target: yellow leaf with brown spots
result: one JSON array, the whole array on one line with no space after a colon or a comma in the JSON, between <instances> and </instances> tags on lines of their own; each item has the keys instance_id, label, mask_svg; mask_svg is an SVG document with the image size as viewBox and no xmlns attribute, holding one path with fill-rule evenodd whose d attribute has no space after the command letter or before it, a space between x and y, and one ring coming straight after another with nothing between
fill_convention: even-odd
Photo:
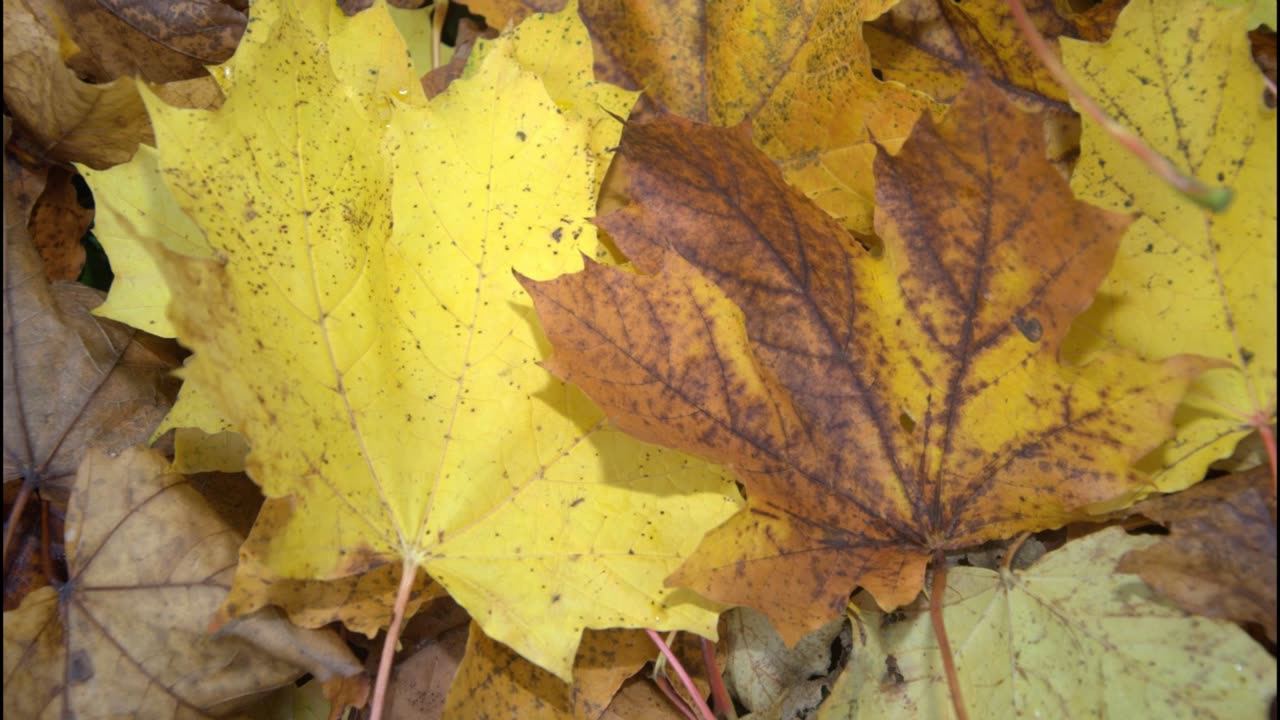
<instances>
[{"instance_id":1,"label":"yellow leaf with brown spots","mask_svg":"<svg viewBox=\"0 0 1280 720\"><path fill-rule=\"evenodd\" d=\"M1121 14L1113 37L1104 45L1065 43L1065 63L1086 90L1108 111L1186 172L1206 182L1233 188L1237 195L1224 213L1209 212L1170 187L1092 121L1084 125L1081 156L1071 184L1080 199L1107 208L1140 213L1120 245L1116 260L1092 307L1078 319L1065 347L1072 357L1084 357L1119 345L1156 360L1188 351L1215 358L1224 364L1197 379L1176 415L1177 435L1140 463L1164 492L1178 490L1200 481L1211 463L1231 455L1237 444L1257 427L1276 423L1277 183L1277 112L1264 103L1264 79L1252 60L1245 8L1225 9L1193 0L1135 0Z\"/></svg>"},{"instance_id":2,"label":"yellow leaf with brown spots","mask_svg":"<svg viewBox=\"0 0 1280 720\"><path fill-rule=\"evenodd\" d=\"M225 103L214 112L173 109L148 96L165 181L180 205L204 231L217 260L202 260L153 248L173 296L168 312L180 339L195 351L186 382L205 395L252 449L245 464L274 511L261 514L241 552L242 564L258 563L281 580L331 580L407 563L444 587L490 635L565 680L584 628L648 626L714 635L717 606L662 584L706 532L738 508L732 483L719 470L687 456L642 444L612 428L586 398L539 367L544 342L512 267L542 279L578 269L598 245L590 216L603 161L595 146L602 128L621 128L596 104L565 110L539 74L521 65L509 36L472 59L464 75L428 102L410 65L401 39L381 4L349 18L331 3L255 2L253 16L229 69ZM228 604L242 609L262 601L260 576L246 572L234 585ZM562 72L563 77L587 82L589 73ZM586 51L563 60L582 63Z\"/></svg>"},{"instance_id":3,"label":"yellow leaf with brown spots","mask_svg":"<svg viewBox=\"0 0 1280 720\"><path fill-rule=\"evenodd\" d=\"M627 128L621 150L632 173L633 206L599 221L644 274L588 264L585 273L528 284L555 351L548 366L587 391L621 428L647 439L731 464L747 489L748 508L711 533L671 581L727 603L766 611L789 645L841 612L854 585L862 585L887 609L911 601L921 588L926 564L935 554L1085 518L1094 510L1128 502L1147 488L1129 464L1166 436L1173 408L1201 363L1188 357L1155 364L1124 353L1109 354L1080 369L1058 364L1057 352L1072 317L1088 305L1128 220L1072 199L1065 181L1045 159L1040 120L1017 110L989 83L977 83L962 95L940 124L924 118L898 156L877 159L877 225L884 251L873 256L792 189L741 133L698 126L673 118Z\"/></svg>"}]
</instances>

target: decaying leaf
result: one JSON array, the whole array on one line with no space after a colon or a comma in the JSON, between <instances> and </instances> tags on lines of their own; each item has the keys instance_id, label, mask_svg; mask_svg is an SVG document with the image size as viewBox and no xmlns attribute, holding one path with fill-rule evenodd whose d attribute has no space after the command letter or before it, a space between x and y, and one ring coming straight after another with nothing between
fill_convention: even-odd
<instances>
[{"instance_id":1,"label":"decaying leaf","mask_svg":"<svg viewBox=\"0 0 1280 720\"><path fill-rule=\"evenodd\" d=\"M493 717L539 720L568 720L599 717L623 682L658 652L644 632L635 630L589 631L584 635L575 660L572 684L566 684L559 678L526 661L506 647L489 638L473 622L468 640L466 653L451 688L443 716L460 720L480 720Z\"/></svg>"},{"instance_id":2,"label":"decaying leaf","mask_svg":"<svg viewBox=\"0 0 1280 720\"><path fill-rule=\"evenodd\" d=\"M1064 59L1069 70L1100 104L1183 170L1208 183L1233 188L1237 196L1223 214L1205 210L1169 186L1095 124L1087 122L1072 187L1080 198L1103 207L1141 213L1123 240L1114 265L1093 306L1077 322L1065 349L1074 358L1116 346L1131 348L1152 359L1190 351L1219 359L1229 366L1207 371L1193 386L1176 417L1177 434L1141 464L1164 490L1178 490L1201 480L1212 461L1231 455L1234 446L1258 424L1276 422L1276 113L1263 102L1264 82L1251 57L1244 8L1225 10L1191 0L1134 0L1121 14L1114 34L1105 46L1064 41Z\"/></svg>"},{"instance_id":3,"label":"decaying leaf","mask_svg":"<svg viewBox=\"0 0 1280 720\"><path fill-rule=\"evenodd\" d=\"M172 346L108 320L94 318L89 311L101 301L101 292L81 285L48 282L27 231L27 209L33 198L21 198L22 190L12 182L22 171L6 152L4 198L4 483L21 479L46 491L67 486L89 444L117 451L146 439L172 402L174 382L167 376L177 360Z\"/></svg>"},{"instance_id":4,"label":"decaying leaf","mask_svg":"<svg viewBox=\"0 0 1280 720\"><path fill-rule=\"evenodd\" d=\"M80 207L73 179L75 174L56 166L49 168L45 188L31 210L28 231L42 259L46 277L53 281L74 281L80 276L85 260L85 251L80 240L93 220L93 210Z\"/></svg>"},{"instance_id":5,"label":"decaying leaf","mask_svg":"<svg viewBox=\"0 0 1280 720\"><path fill-rule=\"evenodd\" d=\"M469 623L465 621L459 626L448 630L398 663L390 682L387 715L390 720L417 720L421 718L443 717L447 696L467 646L469 633Z\"/></svg>"},{"instance_id":6,"label":"decaying leaf","mask_svg":"<svg viewBox=\"0 0 1280 720\"><path fill-rule=\"evenodd\" d=\"M963 694L971 717L1061 717L1264 718L1276 691L1275 659L1232 623L1188 616L1165 603L1136 576L1114 572L1123 554L1153 545L1159 538L1127 535L1120 528L1111 528L1071 542L1023 572L959 567L950 569L943 613ZM834 720L953 717L946 680L925 601L888 615L864 600L857 605L850 663L818 715L819 720Z\"/></svg>"},{"instance_id":7,"label":"decaying leaf","mask_svg":"<svg viewBox=\"0 0 1280 720\"><path fill-rule=\"evenodd\" d=\"M1202 363L1185 357L1160 365L1117 352L1081 368L1060 366L1057 351L1071 318L1088 304L1128 220L1069 198L1065 182L1045 159L1039 120L1018 111L989 83L976 83L940 123L923 118L900 155L877 158L877 227L884 244L882 257L872 256L758 158L743 134L692 125L674 118L627 128L622 143L637 204L599 221L645 275L589 264L584 274L528 284L555 350L548 367L586 390L619 426L638 436L731 464L747 487L748 508L711 533L670 582L695 589L721 602L764 610L789 645L840 613L854 585L862 585L887 609L912 601L921 588L926 562L937 553L1066 523L1148 491L1128 466L1166 435L1171 411Z\"/></svg>"},{"instance_id":8,"label":"decaying leaf","mask_svg":"<svg viewBox=\"0 0 1280 720\"><path fill-rule=\"evenodd\" d=\"M151 82L161 83L191 79L205 75L205 66L215 65L227 59L233 52L244 29L246 17L240 10L220 0L61 0L65 8L68 31L92 64L94 76L100 80L139 76Z\"/></svg>"},{"instance_id":9,"label":"decaying leaf","mask_svg":"<svg viewBox=\"0 0 1280 720\"><path fill-rule=\"evenodd\" d=\"M609 706L601 716L599 720L687 720L662 693L653 681L646 677L636 676L627 681L612 699Z\"/></svg>"},{"instance_id":10,"label":"decaying leaf","mask_svg":"<svg viewBox=\"0 0 1280 720\"><path fill-rule=\"evenodd\" d=\"M204 231L219 260L199 260L155 249L173 296L168 312L182 340L196 351L186 382L208 396L252 448L246 467L280 511L263 513L241 553L283 580L335 579L406 561L427 570L494 638L567 680L581 633L587 627L648 626L714 635L716 607L688 592L663 588L663 580L737 504L731 481L701 460L640 444L612 428L583 396L537 367L543 341L511 266L540 279L576 269L597 246L590 216L599 179L599 128L619 129L600 106L606 90L576 90L594 101L565 111L557 106L555 85L521 66L510 40L497 39L444 93L427 102L407 60L402 41L381 5L350 18L324 3L259 2L222 85L227 98L216 113L182 111L148 100L159 143L161 173L180 204ZM269 601L239 577L227 604L241 613ZM562 61L590 63L586 46Z\"/></svg>"},{"instance_id":11,"label":"decaying leaf","mask_svg":"<svg viewBox=\"0 0 1280 720\"><path fill-rule=\"evenodd\" d=\"M207 621L229 588L239 536L222 524L180 476L164 474L167 461L156 452L132 447L114 458L96 449L87 454L78 472L67 519L68 582L58 591L46 587L30 595L19 610L4 613L4 710L16 717L204 717L233 708L254 694L293 681L303 670L235 636L207 636ZM279 647L299 655L314 650L317 633L271 623L252 632L256 643L266 639L263 627L288 635ZM344 646L345 658L334 661L351 673L361 670Z\"/></svg>"},{"instance_id":12,"label":"decaying leaf","mask_svg":"<svg viewBox=\"0 0 1280 720\"><path fill-rule=\"evenodd\" d=\"M1140 575L1147 584L1188 611L1209 617L1259 624L1274 644L1277 635L1276 618L1276 499L1267 467L1259 467L1249 472L1204 482L1182 492L1146 501L1131 509L1170 527L1170 537L1150 547L1134 551L1123 557L1117 570Z\"/></svg>"},{"instance_id":13,"label":"decaying leaf","mask_svg":"<svg viewBox=\"0 0 1280 720\"><path fill-rule=\"evenodd\" d=\"M122 78L109 83L96 85L83 82L63 62L58 40L22 0L5 0L3 10L4 99L6 108L35 147L30 149L44 160L80 162L96 168L103 168L129 160L140 142L149 142L151 137L147 115L132 78Z\"/></svg>"}]
</instances>

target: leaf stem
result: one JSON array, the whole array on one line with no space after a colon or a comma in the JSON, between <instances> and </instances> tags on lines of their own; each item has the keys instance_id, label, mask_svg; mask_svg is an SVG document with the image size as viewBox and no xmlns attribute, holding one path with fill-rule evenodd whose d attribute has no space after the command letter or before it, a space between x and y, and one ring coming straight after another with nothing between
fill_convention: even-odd
<instances>
[{"instance_id":1,"label":"leaf stem","mask_svg":"<svg viewBox=\"0 0 1280 720\"><path fill-rule=\"evenodd\" d=\"M646 633L666 658L669 664L674 670L684 686L688 691L699 712L705 720L715 720L715 716L685 669L674 653L666 644L655 630L649 628L645 628Z\"/></svg>"},{"instance_id":2,"label":"leaf stem","mask_svg":"<svg viewBox=\"0 0 1280 720\"><path fill-rule=\"evenodd\" d=\"M954 710L957 720L969 720L963 699L954 659L945 627L942 604L946 586L946 566L944 553L939 549L934 556L933 575L930 592L930 617L938 644Z\"/></svg>"},{"instance_id":3,"label":"leaf stem","mask_svg":"<svg viewBox=\"0 0 1280 720\"><path fill-rule=\"evenodd\" d=\"M1145 143L1141 138L1109 117L1084 90L1075 82L1031 21L1021 0L1007 0L1008 7L1025 39L1042 63L1067 92L1078 107L1092 118L1119 143L1142 161L1167 183L1201 206L1216 212L1222 212L1229 206L1234 194L1230 188L1207 186L1197 179L1182 173L1164 156Z\"/></svg>"},{"instance_id":4,"label":"leaf stem","mask_svg":"<svg viewBox=\"0 0 1280 720\"><path fill-rule=\"evenodd\" d=\"M395 653L411 591L417 574L417 564L406 559L402 568L402 575L395 602L392 621L385 635L372 701L370 720L380 720L382 713L388 684Z\"/></svg>"},{"instance_id":5,"label":"leaf stem","mask_svg":"<svg viewBox=\"0 0 1280 720\"><path fill-rule=\"evenodd\" d=\"M716 660L715 645L705 638L699 637L704 664L706 669L716 710L719 716L732 720L737 720L736 710L724 684L721 671Z\"/></svg>"},{"instance_id":6,"label":"leaf stem","mask_svg":"<svg viewBox=\"0 0 1280 720\"><path fill-rule=\"evenodd\" d=\"M1007 571L1011 569L1013 561L1015 557L1032 533L1029 531L1025 531L1014 540L1008 547L1005 555L1001 562L1001 570Z\"/></svg>"}]
</instances>

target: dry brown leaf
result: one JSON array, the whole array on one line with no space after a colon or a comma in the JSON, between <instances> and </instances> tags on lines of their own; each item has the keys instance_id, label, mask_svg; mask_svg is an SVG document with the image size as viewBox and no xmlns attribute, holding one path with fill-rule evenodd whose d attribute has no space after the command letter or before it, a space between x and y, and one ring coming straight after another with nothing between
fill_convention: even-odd
<instances>
[{"instance_id":1,"label":"dry brown leaf","mask_svg":"<svg viewBox=\"0 0 1280 720\"><path fill-rule=\"evenodd\" d=\"M600 720L685 720L685 718L665 696L653 681L644 675L637 675L627 681L613 698L604 713L600 716Z\"/></svg>"},{"instance_id":2,"label":"dry brown leaf","mask_svg":"<svg viewBox=\"0 0 1280 720\"><path fill-rule=\"evenodd\" d=\"M1130 552L1121 561L1116 571L1139 574L1146 583L1190 612L1205 616L1259 624L1273 643L1277 639L1276 498L1271 482L1269 468L1264 465L1250 471L1200 483L1182 492L1137 504L1132 510L1169 527L1171 536L1151 547Z\"/></svg>"},{"instance_id":3,"label":"dry brown leaf","mask_svg":"<svg viewBox=\"0 0 1280 720\"><path fill-rule=\"evenodd\" d=\"M28 224L28 231L43 261L45 275L50 280L74 281L80 276L85 260L85 252L81 239L93 220L93 211L80 206L73 181L75 174L61 167L55 166L49 169L46 186L32 210Z\"/></svg>"},{"instance_id":4,"label":"dry brown leaf","mask_svg":"<svg viewBox=\"0 0 1280 720\"><path fill-rule=\"evenodd\" d=\"M466 648L469 631L468 625L464 623L443 633L434 640L427 643L398 664L390 681L387 716L388 720L417 720L423 718L438 718L443 716L447 696Z\"/></svg>"},{"instance_id":5,"label":"dry brown leaf","mask_svg":"<svg viewBox=\"0 0 1280 720\"><path fill-rule=\"evenodd\" d=\"M46 490L65 485L74 472L86 447L92 444L116 451L146 440L171 403L177 382L168 375L177 362L175 345L89 313L103 298L99 291L73 283L48 284L27 232L20 187L9 180L22 174L15 161L6 153L4 196L4 290L4 483L21 478Z\"/></svg>"},{"instance_id":6,"label":"dry brown leaf","mask_svg":"<svg viewBox=\"0 0 1280 720\"><path fill-rule=\"evenodd\" d=\"M220 64L232 55L247 22L244 13L219 0L63 0L69 26L67 30L92 62L93 73L100 81L139 75L149 81L159 83L196 78L206 75L205 66Z\"/></svg>"},{"instance_id":7,"label":"dry brown leaf","mask_svg":"<svg viewBox=\"0 0 1280 720\"><path fill-rule=\"evenodd\" d=\"M99 170L129 160L140 142L154 142L147 115L132 78L122 78L100 85L86 83L64 64L58 41L22 0L4 0L3 13L4 100L17 125L22 129L31 153L42 160L79 162Z\"/></svg>"},{"instance_id":8,"label":"dry brown leaf","mask_svg":"<svg viewBox=\"0 0 1280 720\"><path fill-rule=\"evenodd\" d=\"M30 595L19 610L4 614L4 711L18 717L140 717L197 718L236 708L256 693L286 684L303 672L296 666L258 648L263 640L317 672L346 670L357 673L360 667L343 646L312 631L300 631L278 621L254 624L255 645L228 634L208 636L207 620L229 589L241 537L222 524L181 476L166 474L167 460L156 452L134 447L115 457L98 450L89 451L80 467L72 493L67 524L69 581L57 591L47 587Z\"/></svg>"},{"instance_id":9,"label":"dry brown leaf","mask_svg":"<svg viewBox=\"0 0 1280 720\"><path fill-rule=\"evenodd\" d=\"M504 645L489 638L473 622L463 661L458 671L445 708L445 717L460 720L479 720L492 717L544 720L593 719L599 717L624 681L640 669L657 651L643 632L634 630L588 630L583 634L574 665L572 686L525 660Z\"/></svg>"}]
</instances>

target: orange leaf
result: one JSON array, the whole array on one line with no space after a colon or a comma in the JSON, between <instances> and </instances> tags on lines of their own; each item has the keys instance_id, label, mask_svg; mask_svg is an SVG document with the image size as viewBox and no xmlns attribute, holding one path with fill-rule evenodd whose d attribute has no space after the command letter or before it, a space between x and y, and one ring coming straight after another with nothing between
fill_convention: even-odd
<instances>
[{"instance_id":1,"label":"orange leaf","mask_svg":"<svg viewBox=\"0 0 1280 720\"><path fill-rule=\"evenodd\" d=\"M1172 409L1203 362L1181 357L1160 365L1117 353L1075 369L1058 364L1058 348L1072 318L1088 305L1128 220L1075 201L1061 176L1046 162L1039 120L1016 110L987 82L964 93L941 124L923 119L899 156L877 158L877 229L884 242L882 257L865 251L832 220L793 191L741 132L725 132L671 118L627 129L621 146L634 175L630 194L638 203L600 222L647 276L592 264L582 273L547 282L527 282L555 351L550 369L581 386L618 425L644 439L695 452L732 466L746 485L749 507L712 533L670 582L691 587L721 602L764 609L789 644L842 610L853 585L863 585L886 609L908 602L918 593L931 555L1087 517L1091 511L1129 502L1144 489L1129 464L1167 435Z\"/></svg>"}]
</instances>

